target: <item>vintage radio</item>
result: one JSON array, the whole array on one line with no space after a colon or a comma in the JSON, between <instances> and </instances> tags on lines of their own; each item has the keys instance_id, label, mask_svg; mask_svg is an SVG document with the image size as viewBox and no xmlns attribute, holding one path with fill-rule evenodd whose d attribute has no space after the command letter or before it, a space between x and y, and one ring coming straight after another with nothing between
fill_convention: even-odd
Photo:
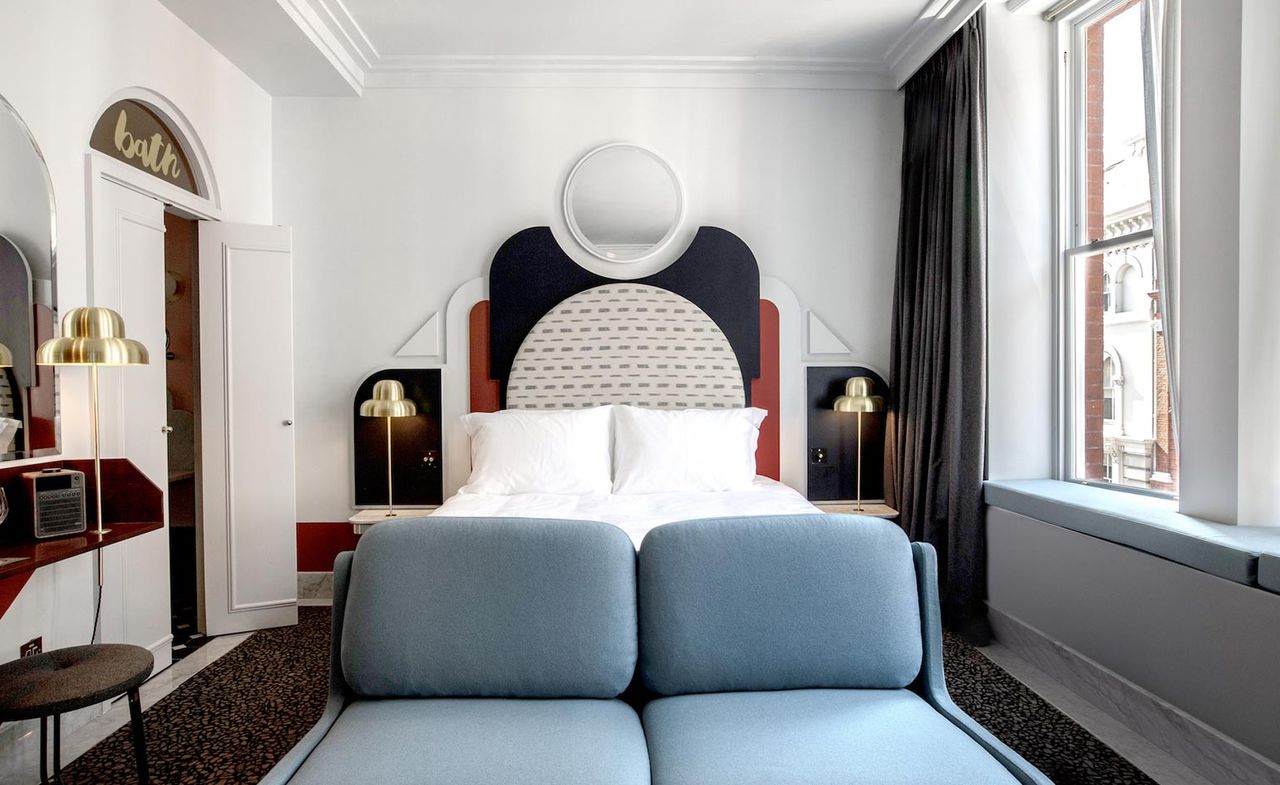
<instances>
[{"instance_id":1,"label":"vintage radio","mask_svg":"<svg viewBox=\"0 0 1280 785\"><path fill-rule=\"evenodd\" d=\"M85 482L83 472L67 469L54 468L22 474L31 504L35 538L45 538L84 532L86 528Z\"/></svg>"}]
</instances>

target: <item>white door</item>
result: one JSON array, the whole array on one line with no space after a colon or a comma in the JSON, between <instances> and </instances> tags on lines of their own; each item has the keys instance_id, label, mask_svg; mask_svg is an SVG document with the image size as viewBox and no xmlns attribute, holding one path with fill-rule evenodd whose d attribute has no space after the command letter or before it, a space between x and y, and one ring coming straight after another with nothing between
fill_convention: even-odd
<instances>
[{"instance_id":1,"label":"white door","mask_svg":"<svg viewBox=\"0 0 1280 785\"><path fill-rule=\"evenodd\" d=\"M164 205L155 199L102 177L93 182L92 225L92 304L116 309L124 319L127 335L143 343L150 356L150 365L100 369L102 452L105 457L126 457L164 493L168 486L165 342L164 255ZM168 666L171 656L168 528L126 541L104 553L105 578L100 641L124 641L152 650L158 670ZM163 505L167 524L167 502Z\"/></svg>"},{"instance_id":2,"label":"white door","mask_svg":"<svg viewBox=\"0 0 1280 785\"><path fill-rule=\"evenodd\" d=\"M205 632L216 635L297 623L296 526L294 468L291 233L288 227L238 225L203 221L199 228L201 419L202 512L200 530L203 596L202 619Z\"/></svg>"}]
</instances>

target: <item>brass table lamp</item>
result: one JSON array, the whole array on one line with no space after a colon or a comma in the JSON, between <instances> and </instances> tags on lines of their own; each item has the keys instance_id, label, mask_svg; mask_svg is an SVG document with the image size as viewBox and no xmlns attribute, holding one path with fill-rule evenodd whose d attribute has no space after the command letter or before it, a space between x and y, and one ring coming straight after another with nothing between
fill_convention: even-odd
<instances>
[{"instance_id":1,"label":"brass table lamp","mask_svg":"<svg viewBox=\"0 0 1280 785\"><path fill-rule=\"evenodd\" d=\"M856 471L857 499L855 511L859 512L863 511L861 491L862 445L862 417L864 413L874 413L883 411L884 399L880 396L872 394L873 388L872 380L867 377L855 377L847 380L845 394L836 398L832 409L837 412L851 412L857 414L857 454Z\"/></svg>"},{"instance_id":2,"label":"brass table lamp","mask_svg":"<svg viewBox=\"0 0 1280 785\"><path fill-rule=\"evenodd\" d=\"M102 489L100 461L100 444L98 370L99 366L149 365L148 351L140 342L126 337L123 319L116 311L103 307L82 307L71 309L63 318L61 324L61 337L50 339L41 344L36 353L36 364L56 366L86 366L90 368L92 402L91 416L92 421L97 529L96 533L100 538L108 532L103 525Z\"/></svg>"},{"instance_id":3,"label":"brass table lamp","mask_svg":"<svg viewBox=\"0 0 1280 785\"><path fill-rule=\"evenodd\" d=\"M380 380L374 386L371 399L362 403L359 412L361 416L372 417L382 417L386 419L387 465L388 505L386 517L395 517L392 494L392 447L391 424L392 418L413 416L417 414L416 404L411 400L406 399L403 386L398 380Z\"/></svg>"}]
</instances>

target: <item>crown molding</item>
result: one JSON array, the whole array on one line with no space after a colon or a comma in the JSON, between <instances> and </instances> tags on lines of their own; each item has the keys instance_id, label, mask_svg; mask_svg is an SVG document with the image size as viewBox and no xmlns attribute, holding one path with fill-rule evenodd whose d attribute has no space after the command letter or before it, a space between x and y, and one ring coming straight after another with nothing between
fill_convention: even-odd
<instances>
[{"instance_id":1,"label":"crown molding","mask_svg":"<svg viewBox=\"0 0 1280 785\"><path fill-rule=\"evenodd\" d=\"M368 89L474 86L523 86L538 87L625 86L826 89L837 90L892 90L897 87L883 58L767 57L508 56L420 56L382 55L342 0L277 0L291 18L358 94ZM952 4L958 0L933 0Z\"/></svg>"},{"instance_id":2,"label":"crown molding","mask_svg":"<svg viewBox=\"0 0 1280 785\"><path fill-rule=\"evenodd\" d=\"M343 42L344 47L361 65L363 69L368 70L375 66L382 57L342 0L310 0L339 40Z\"/></svg>"},{"instance_id":3,"label":"crown molding","mask_svg":"<svg viewBox=\"0 0 1280 785\"><path fill-rule=\"evenodd\" d=\"M824 58L548 56L383 56L366 74L365 87L385 89L448 86L541 86L564 87L591 86L738 87L862 90L893 90L888 73L879 60Z\"/></svg>"},{"instance_id":4,"label":"crown molding","mask_svg":"<svg viewBox=\"0 0 1280 785\"><path fill-rule=\"evenodd\" d=\"M900 87L976 12L985 4L986 0L931 0L917 18L886 52L883 63L891 75L894 88Z\"/></svg>"},{"instance_id":5,"label":"crown molding","mask_svg":"<svg viewBox=\"0 0 1280 785\"><path fill-rule=\"evenodd\" d=\"M901 87L987 0L930 0L910 26L894 41L881 58L771 57L713 57L382 55L342 0L277 0L294 22L358 94L367 89L482 86L529 87L632 86L821 89L844 90L893 90ZM1033 7L1045 0L1004 0L1011 10Z\"/></svg>"},{"instance_id":6,"label":"crown molding","mask_svg":"<svg viewBox=\"0 0 1280 785\"><path fill-rule=\"evenodd\" d=\"M330 11L330 6L335 5L346 11L340 0L277 0L279 5L296 25L358 95L363 91L366 71L361 65L359 52ZM350 19L349 11L346 16Z\"/></svg>"}]
</instances>

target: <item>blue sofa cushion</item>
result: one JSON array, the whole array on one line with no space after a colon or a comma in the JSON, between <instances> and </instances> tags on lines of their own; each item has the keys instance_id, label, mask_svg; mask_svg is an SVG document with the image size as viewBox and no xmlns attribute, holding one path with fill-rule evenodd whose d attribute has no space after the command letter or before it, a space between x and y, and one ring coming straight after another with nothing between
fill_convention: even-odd
<instances>
[{"instance_id":1,"label":"blue sofa cushion","mask_svg":"<svg viewBox=\"0 0 1280 785\"><path fill-rule=\"evenodd\" d=\"M646 686L660 694L829 687L900 688L914 681L922 661L921 626L912 553L906 536L894 523L874 518L833 515L803 515L702 520L663 525L647 533L639 552L640 667Z\"/></svg>"},{"instance_id":2,"label":"blue sofa cushion","mask_svg":"<svg viewBox=\"0 0 1280 785\"><path fill-rule=\"evenodd\" d=\"M643 715L654 785L1016 785L1017 780L983 748L915 694L905 690L800 690L796 691L689 695L658 699L646 706Z\"/></svg>"},{"instance_id":3,"label":"blue sofa cushion","mask_svg":"<svg viewBox=\"0 0 1280 785\"><path fill-rule=\"evenodd\" d=\"M625 532L608 524L578 521L433 518L382 522L361 537L352 565L341 645L342 674L355 694L368 697L452 696L613 698L622 692L633 678L637 654L634 547Z\"/></svg>"},{"instance_id":4,"label":"blue sofa cushion","mask_svg":"<svg viewBox=\"0 0 1280 785\"><path fill-rule=\"evenodd\" d=\"M1259 553L1280 551L1280 528L1238 526L1207 521L1179 513L1172 501L1075 483L1055 480L1008 480L987 482L983 488L986 503L1084 534L1129 547L1248 586L1258 583Z\"/></svg>"},{"instance_id":5,"label":"blue sofa cushion","mask_svg":"<svg viewBox=\"0 0 1280 785\"><path fill-rule=\"evenodd\" d=\"M1280 554L1267 553L1260 556L1258 571L1258 582L1262 587L1274 592L1280 593Z\"/></svg>"},{"instance_id":6,"label":"blue sofa cushion","mask_svg":"<svg viewBox=\"0 0 1280 785\"><path fill-rule=\"evenodd\" d=\"M356 702L348 706L321 743L290 781L290 785L349 785L360 782L393 785L651 785L644 734L634 709L617 700L558 700L482 699L400 699Z\"/></svg>"}]
</instances>

